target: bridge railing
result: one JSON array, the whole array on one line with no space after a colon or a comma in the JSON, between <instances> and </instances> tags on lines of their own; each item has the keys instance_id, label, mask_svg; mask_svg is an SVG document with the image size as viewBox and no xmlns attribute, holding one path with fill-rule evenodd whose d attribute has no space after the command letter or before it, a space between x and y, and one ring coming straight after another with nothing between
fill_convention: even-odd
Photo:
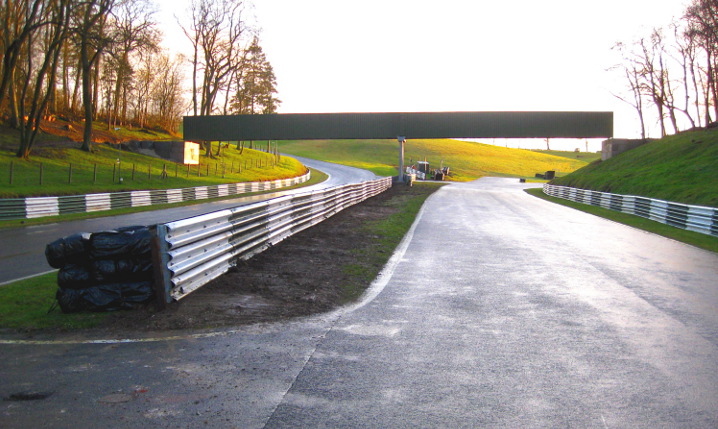
<instances>
[{"instance_id":1,"label":"bridge railing","mask_svg":"<svg viewBox=\"0 0 718 429\"><path fill-rule=\"evenodd\" d=\"M155 226L155 240L154 263L156 270L158 301L166 303L181 299L226 272L239 261L245 260L292 235L333 215L345 208L365 200L390 188L392 184L392 178L383 178L377 180L290 195Z\"/></svg>"},{"instance_id":2,"label":"bridge railing","mask_svg":"<svg viewBox=\"0 0 718 429\"><path fill-rule=\"evenodd\" d=\"M622 212L636 215L676 227L708 235L718 236L718 208L690 205L636 196L615 194L554 185L545 184L543 188L544 193L551 196Z\"/></svg>"}]
</instances>

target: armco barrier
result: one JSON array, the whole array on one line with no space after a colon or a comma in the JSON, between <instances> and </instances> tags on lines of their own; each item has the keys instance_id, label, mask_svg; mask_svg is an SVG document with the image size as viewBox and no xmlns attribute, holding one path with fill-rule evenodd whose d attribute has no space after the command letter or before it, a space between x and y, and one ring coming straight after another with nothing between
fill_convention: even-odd
<instances>
[{"instance_id":1,"label":"armco barrier","mask_svg":"<svg viewBox=\"0 0 718 429\"><path fill-rule=\"evenodd\" d=\"M636 196L614 194L555 185L545 184L542 191L548 195L581 203L592 205L639 216L680 228L718 237L718 209L709 207L688 205Z\"/></svg>"},{"instance_id":2,"label":"armco barrier","mask_svg":"<svg viewBox=\"0 0 718 429\"><path fill-rule=\"evenodd\" d=\"M16 199L0 199L0 220L34 218L64 214L101 211L113 209L136 207L221 197L246 193L271 190L295 185L306 182L311 177L309 171L300 177L270 181L226 184L177 189L161 190L151 190L52 197L35 197Z\"/></svg>"},{"instance_id":3,"label":"armco barrier","mask_svg":"<svg viewBox=\"0 0 718 429\"><path fill-rule=\"evenodd\" d=\"M279 242L293 234L320 222L347 207L365 200L390 188L392 184L392 178L383 178L374 181L344 185L326 189L279 197L273 199L164 224L156 225L154 259L158 298L165 303L178 300L226 272L229 268Z\"/></svg>"}]
</instances>

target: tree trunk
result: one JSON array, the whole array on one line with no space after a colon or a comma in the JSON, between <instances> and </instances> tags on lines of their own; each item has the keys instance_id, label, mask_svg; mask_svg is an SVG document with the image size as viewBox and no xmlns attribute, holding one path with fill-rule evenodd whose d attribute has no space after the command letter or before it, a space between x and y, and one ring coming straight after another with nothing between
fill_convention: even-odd
<instances>
[{"instance_id":1,"label":"tree trunk","mask_svg":"<svg viewBox=\"0 0 718 429\"><path fill-rule=\"evenodd\" d=\"M100 99L99 96L100 78L99 80L101 65L101 57L99 52L92 56L97 59L92 62L90 66L94 68L94 72L92 76L92 82L91 89L93 90L92 99L92 109L93 119L98 119L99 107L97 101Z\"/></svg>"},{"instance_id":2,"label":"tree trunk","mask_svg":"<svg viewBox=\"0 0 718 429\"><path fill-rule=\"evenodd\" d=\"M93 105L91 84L92 78L92 66L89 55L88 48L86 40L81 47L81 61L82 83L82 92L85 122L81 150L91 152L91 147L92 126L93 118Z\"/></svg>"},{"instance_id":3,"label":"tree trunk","mask_svg":"<svg viewBox=\"0 0 718 429\"><path fill-rule=\"evenodd\" d=\"M710 108L711 103L712 87L714 84L712 62L710 53L707 49L707 70L706 74L707 80L705 92L705 104L704 102L705 110L705 118L706 126L712 122Z\"/></svg>"}]
</instances>

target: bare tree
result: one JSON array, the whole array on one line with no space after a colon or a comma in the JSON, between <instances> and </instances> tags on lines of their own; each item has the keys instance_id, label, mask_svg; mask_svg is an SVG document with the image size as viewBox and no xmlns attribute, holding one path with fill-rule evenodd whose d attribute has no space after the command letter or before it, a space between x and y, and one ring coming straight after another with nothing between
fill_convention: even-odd
<instances>
[{"instance_id":1,"label":"bare tree","mask_svg":"<svg viewBox=\"0 0 718 429\"><path fill-rule=\"evenodd\" d=\"M221 90L230 84L229 80L239 63L242 38L246 30L246 23L242 18L243 2L230 0L193 0L190 9L192 22L190 28L182 26L184 32L193 46L192 69L192 107L195 115L209 115L213 113L218 96ZM206 156L212 156L210 143L205 142Z\"/></svg>"},{"instance_id":2,"label":"bare tree","mask_svg":"<svg viewBox=\"0 0 718 429\"><path fill-rule=\"evenodd\" d=\"M131 77L134 71L131 56L135 53L142 55L156 51L159 47L159 34L153 16L155 12L147 0L121 0L113 9L108 32L114 41L107 51L110 55L112 66L112 70L115 74L114 81L114 87L111 97L107 102L112 107L108 113L108 127L117 125L118 120L124 122L127 114L127 97L128 89L131 83Z\"/></svg>"},{"instance_id":3,"label":"bare tree","mask_svg":"<svg viewBox=\"0 0 718 429\"><path fill-rule=\"evenodd\" d=\"M26 60L31 61L31 50L28 46L30 38L39 29L48 24L48 16L45 0L6 0L0 10L2 14L2 36L0 40L3 52L2 65L2 73L0 77L0 107L7 91L11 125L16 128L20 123L18 91L15 85L15 74L19 62L24 52Z\"/></svg>"},{"instance_id":4,"label":"bare tree","mask_svg":"<svg viewBox=\"0 0 718 429\"><path fill-rule=\"evenodd\" d=\"M93 81L97 82L95 67L99 64L101 54L105 51L112 41L106 31L105 25L110 12L116 0L87 0L79 4L79 15L74 30L79 42L80 66L82 81L82 94L85 124L81 149L87 151L91 151L92 126L93 122L96 97L92 92L98 87L93 85Z\"/></svg>"},{"instance_id":5,"label":"bare tree","mask_svg":"<svg viewBox=\"0 0 718 429\"><path fill-rule=\"evenodd\" d=\"M645 115L641 90L641 82L642 70L632 54L629 53L626 46L622 43L617 43L612 49L619 51L623 61L612 69L620 68L626 78L630 92L628 96L613 94L613 96L633 107L636 111L638 117L641 130L641 138L645 139L647 135L646 132Z\"/></svg>"},{"instance_id":6,"label":"bare tree","mask_svg":"<svg viewBox=\"0 0 718 429\"><path fill-rule=\"evenodd\" d=\"M20 119L19 123L20 133L20 143L17 156L23 158L28 158L40 127L40 121L53 91L55 84L56 72L63 40L67 34L71 4L71 0L55 0L46 2L43 6L43 14L47 16L47 21L51 25L44 26L42 34L38 34L38 44L42 45L39 50L43 53L42 61L38 70L33 70L32 64L33 52L33 37L27 39L28 58L27 68L23 73L25 77L21 93L19 107Z\"/></svg>"},{"instance_id":7,"label":"bare tree","mask_svg":"<svg viewBox=\"0 0 718 429\"><path fill-rule=\"evenodd\" d=\"M640 51L638 59L642 68L642 78L643 82L642 87L645 92L651 99L657 110L659 124L662 137L667 135L665 124L665 104L664 77L662 67L662 59L659 61L661 55L659 43L655 36L659 33L654 30L649 41L644 38L640 38L639 45Z\"/></svg>"},{"instance_id":8,"label":"bare tree","mask_svg":"<svg viewBox=\"0 0 718 429\"><path fill-rule=\"evenodd\" d=\"M704 94L705 114L705 122L708 123L712 122L710 105L713 107L713 117L718 118L718 0L694 0L692 4L688 7L684 18L687 20L689 28L687 31L689 36L696 39L704 52L705 76L705 90Z\"/></svg>"},{"instance_id":9,"label":"bare tree","mask_svg":"<svg viewBox=\"0 0 718 429\"><path fill-rule=\"evenodd\" d=\"M693 39L683 30L679 22L673 22L671 26L673 33L675 44L676 55L674 59L679 66L682 74L683 104L681 108L674 105L670 107L683 113L690 123L692 128L696 128L697 124L691 113L692 106L691 99L691 93L696 101L698 125L700 125L700 110L698 102L698 88L696 76L696 47Z\"/></svg>"},{"instance_id":10,"label":"bare tree","mask_svg":"<svg viewBox=\"0 0 718 429\"><path fill-rule=\"evenodd\" d=\"M134 121L141 127L145 127L148 123L150 104L152 95L151 93L154 82L155 73L154 72L154 64L156 60L156 56L151 54L143 57L137 73L135 81L134 102Z\"/></svg>"},{"instance_id":11,"label":"bare tree","mask_svg":"<svg viewBox=\"0 0 718 429\"><path fill-rule=\"evenodd\" d=\"M182 97L184 92L183 85L184 76L182 70L182 64L185 60L183 56L179 56L172 61L167 55L162 54L156 63L156 67L155 80L152 89L152 98L154 106L154 114L156 117L157 123L165 129L172 131L176 129L187 106L183 101Z\"/></svg>"}]
</instances>

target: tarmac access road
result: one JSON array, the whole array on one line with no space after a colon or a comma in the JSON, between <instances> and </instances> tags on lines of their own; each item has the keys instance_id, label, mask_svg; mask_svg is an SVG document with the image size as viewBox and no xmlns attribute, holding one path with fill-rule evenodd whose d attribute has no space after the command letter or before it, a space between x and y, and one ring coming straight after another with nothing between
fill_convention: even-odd
<instances>
[{"instance_id":1,"label":"tarmac access road","mask_svg":"<svg viewBox=\"0 0 718 429\"><path fill-rule=\"evenodd\" d=\"M45 399L0 401L0 428L52 427L239 427L243 428L312 427L494 427L681 428L718 427L718 255L529 196L516 179L485 178L474 182L444 186L428 199L412 229L360 303L326 314L287 323L251 326L220 332L183 333L174 338L89 342L79 338L15 341L6 337L0 344L0 397Z\"/></svg>"},{"instance_id":2,"label":"tarmac access road","mask_svg":"<svg viewBox=\"0 0 718 429\"><path fill-rule=\"evenodd\" d=\"M369 171L340 165L293 156L308 166L329 174L329 179L317 185L247 197L241 197L179 207L114 216L5 229L0 234L0 285L54 270L47 264L44 254L45 246L56 239L79 232L95 232L127 226L138 225L150 225L177 220L277 197L283 195L351 183L373 180L376 176Z\"/></svg>"}]
</instances>

